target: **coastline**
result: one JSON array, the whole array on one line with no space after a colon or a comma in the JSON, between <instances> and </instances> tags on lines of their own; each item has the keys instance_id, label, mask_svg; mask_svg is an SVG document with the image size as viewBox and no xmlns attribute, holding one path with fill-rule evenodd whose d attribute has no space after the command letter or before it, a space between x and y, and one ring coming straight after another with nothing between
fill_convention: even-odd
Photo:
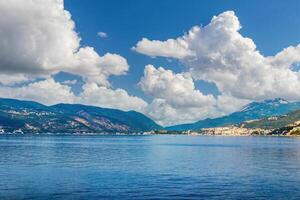
<instances>
[{"instance_id":1,"label":"coastline","mask_svg":"<svg viewBox=\"0 0 300 200\"><path fill-rule=\"evenodd\" d=\"M80 137L85 136L185 136L200 137L204 137L208 136L213 137L300 137L300 135L296 135L278 134L261 135L257 134L252 134L254 135L248 134L249 135L243 134L231 134L233 135L225 134L192 134L172 133L163 133L147 134L137 133L139 134L133 133L129 134L125 133L124 134L106 133L90 133L86 134L70 133L37 133L16 134L14 133L1 133L0 136L38 136L36 137L43 136L50 136L48 137L55 136L76 136Z\"/></svg>"}]
</instances>

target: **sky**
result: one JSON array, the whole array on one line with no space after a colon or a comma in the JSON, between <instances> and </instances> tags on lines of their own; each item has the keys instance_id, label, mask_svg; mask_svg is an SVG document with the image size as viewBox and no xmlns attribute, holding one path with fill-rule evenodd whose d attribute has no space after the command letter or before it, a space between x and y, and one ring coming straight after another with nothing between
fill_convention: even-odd
<instances>
[{"instance_id":1,"label":"sky","mask_svg":"<svg viewBox=\"0 0 300 200\"><path fill-rule=\"evenodd\" d=\"M144 66L148 64L152 64L172 69L179 73L182 69L181 64L173 61L171 65L166 59L153 59L139 54L129 49L133 46L143 37L162 40L178 37L195 25L207 25L213 16L228 10L233 10L239 18L243 27L241 31L242 34L253 39L261 53L265 55L272 55L290 45L297 45L300 41L300 22L299 15L300 1L284 1L276 0L271 4L269 0L244 1L240 0L218 1L205 0L201 1L195 0L184 1L162 0L128 0L124 1L120 0L93 0L88 2L79 0L65 0L65 8L70 11L76 24L77 30L80 34L82 38L82 44L94 46L99 52L115 52L120 54L127 58L130 62L131 69L127 76L119 77L111 77L115 87L123 87L130 93L136 95L140 95L144 98L149 99L138 87L131 87L138 82L143 72ZM196 84L200 90L206 93L219 94L213 86L198 82ZM96 33L103 32L107 33L109 37L100 39Z\"/></svg>"},{"instance_id":2,"label":"sky","mask_svg":"<svg viewBox=\"0 0 300 200\"><path fill-rule=\"evenodd\" d=\"M296 0L280 1L255 0L251 1L233 0L224 1L212 0L203 1L193 0L186 1L158 0L100 0L83 1L79 0L13 0L0 2L0 11L2 15L0 22L0 96L37 101L49 105L62 102L69 103L78 103L125 110L135 110L143 113L163 125L192 122L209 117L218 117L240 109L249 102L280 97L292 101L300 101L300 96L297 92L300 88L299 64L300 60L300 18L299 14L300 2Z\"/></svg>"}]
</instances>

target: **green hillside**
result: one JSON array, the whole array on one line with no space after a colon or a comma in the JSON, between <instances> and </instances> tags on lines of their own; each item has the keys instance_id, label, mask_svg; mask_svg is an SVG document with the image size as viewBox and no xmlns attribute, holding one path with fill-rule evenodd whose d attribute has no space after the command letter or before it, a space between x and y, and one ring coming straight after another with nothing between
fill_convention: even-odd
<instances>
[{"instance_id":1,"label":"green hillside","mask_svg":"<svg viewBox=\"0 0 300 200\"><path fill-rule=\"evenodd\" d=\"M300 110L296 110L298 111L294 111L282 116L270 117L258 120L247 122L242 123L241 126L245 127L246 128L255 128L274 129L284 127L290 124L292 124L300 120Z\"/></svg>"}]
</instances>

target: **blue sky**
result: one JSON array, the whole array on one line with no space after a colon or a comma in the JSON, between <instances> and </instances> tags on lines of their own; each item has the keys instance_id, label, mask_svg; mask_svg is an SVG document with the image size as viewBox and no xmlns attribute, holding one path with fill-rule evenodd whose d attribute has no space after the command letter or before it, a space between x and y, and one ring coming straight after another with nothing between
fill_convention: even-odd
<instances>
[{"instance_id":1,"label":"blue sky","mask_svg":"<svg viewBox=\"0 0 300 200\"><path fill-rule=\"evenodd\" d=\"M91 0L87 1L77 0L65 0L65 9L71 12L72 18L76 23L77 30L82 38L82 44L93 46L101 54L108 52L118 53L126 58L130 66L130 70L128 74L124 76L114 76L110 78L114 87L120 87L126 89L130 94L140 96L148 100L152 98L143 93L136 85L143 74L144 66L148 64L169 68L176 72L181 72L184 68L180 63L173 60L171 62L162 58L150 58L130 50L141 38L145 37L151 39L165 40L169 38L174 38L178 37L195 25L207 25L213 16L228 10L233 10L238 17L242 25L241 34L248 37L252 38L256 44L259 51L266 56L275 54L290 45L297 45L300 41L300 15L299 11L300 7L300 2L296 0L283 1L279 0L275 0L271 2L268 0L254 0L250 1L234 0L223 1L213 0L205 0L201 1L195 0L184 1L162 0L144 0L140 1L134 0L128 0L124 1L120 0ZM205 93L219 94L215 86L202 81L197 81L196 84L198 89ZM97 34L100 30L108 34L108 38L100 38Z\"/></svg>"},{"instance_id":2,"label":"blue sky","mask_svg":"<svg viewBox=\"0 0 300 200\"><path fill-rule=\"evenodd\" d=\"M0 3L0 97L5 97L38 101L47 105L62 103L78 103L103 107L139 111L162 125L170 125L197 121L201 119L222 116L238 110L250 102L276 98L283 98L289 101L300 101L300 83L300 2L296 0L283 1L255 0L250 1L234 0L221 1L215 0L191 0L187 1L161 0L91 0L87 1L79 0L14 0Z\"/></svg>"}]
</instances>

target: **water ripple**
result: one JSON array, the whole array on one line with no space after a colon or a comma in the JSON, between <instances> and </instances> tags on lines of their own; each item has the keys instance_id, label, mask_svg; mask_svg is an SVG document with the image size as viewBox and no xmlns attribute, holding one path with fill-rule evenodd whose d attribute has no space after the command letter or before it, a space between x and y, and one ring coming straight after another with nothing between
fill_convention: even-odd
<instances>
[{"instance_id":1,"label":"water ripple","mask_svg":"<svg viewBox=\"0 0 300 200\"><path fill-rule=\"evenodd\" d=\"M0 157L0 199L118 199L300 199L300 192L298 186L300 182L300 140L296 138L272 137L200 137L178 136L0 136Z\"/></svg>"}]
</instances>

